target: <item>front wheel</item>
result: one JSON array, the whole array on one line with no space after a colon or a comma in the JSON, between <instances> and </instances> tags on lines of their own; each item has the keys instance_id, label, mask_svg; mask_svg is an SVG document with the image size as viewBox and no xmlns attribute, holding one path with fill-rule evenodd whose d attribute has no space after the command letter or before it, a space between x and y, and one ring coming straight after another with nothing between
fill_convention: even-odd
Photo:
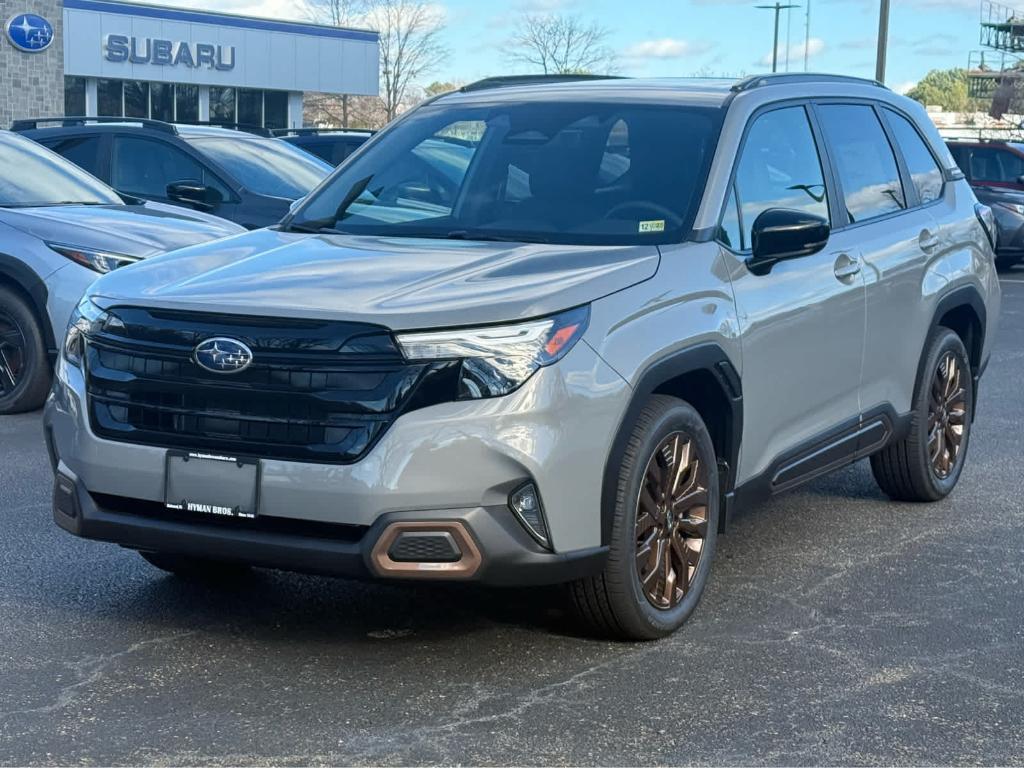
<instances>
[{"instance_id":1,"label":"front wheel","mask_svg":"<svg viewBox=\"0 0 1024 768\"><path fill-rule=\"evenodd\" d=\"M662 637L678 629L693 612L707 583L716 542L719 515L718 468L711 438L698 412L685 401L661 395L652 397L635 423L621 464L617 469L617 490L608 559L602 575L573 582L570 591L578 613L589 627L601 635L634 640L648 640Z\"/></svg>"},{"instance_id":2,"label":"front wheel","mask_svg":"<svg viewBox=\"0 0 1024 768\"><path fill-rule=\"evenodd\" d=\"M871 457L872 472L881 489L894 500L920 502L938 501L948 495L956 485L963 469L970 436L974 400L972 371L966 349L960 337L951 330L940 327L931 337L925 352L925 361L914 398L910 429L906 437Z\"/></svg>"},{"instance_id":3,"label":"front wheel","mask_svg":"<svg viewBox=\"0 0 1024 768\"><path fill-rule=\"evenodd\" d=\"M42 405L50 388L51 372L42 330L33 310L21 295L4 286L0 286L0 414L13 414L36 409Z\"/></svg>"}]
</instances>

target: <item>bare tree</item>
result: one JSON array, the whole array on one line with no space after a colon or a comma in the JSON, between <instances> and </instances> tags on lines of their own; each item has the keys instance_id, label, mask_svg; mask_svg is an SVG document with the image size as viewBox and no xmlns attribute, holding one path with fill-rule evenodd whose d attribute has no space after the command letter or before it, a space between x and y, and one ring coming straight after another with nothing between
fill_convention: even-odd
<instances>
[{"instance_id":1,"label":"bare tree","mask_svg":"<svg viewBox=\"0 0 1024 768\"><path fill-rule=\"evenodd\" d=\"M363 20L369 8L369 0L296 0L304 14L319 23L340 27L358 26ZM322 94L315 97L312 111L307 107L306 112L312 112L320 118L313 125L321 124L324 120L346 128L350 128L353 96L343 95L334 99ZM338 109L333 109L336 104Z\"/></svg>"},{"instance_id":2,"label":"bare tree","mask_svg":"<svg viewBox=\"0 0 1024 768\"><path fill-rule=\"evenodd\" d=\"M369 0L298 0L300 8L309 17L319 23L342 27L355 26L361 23L369 9Z\"/></svg>"},{"instance_id":3,"label":"bare tree","mask_svg":"<svg viewBox=\"0 0 1024 768\"><path fill-rule=\"evenodd\" d=\"M434 5L420 0L372 0L372 6L366 16L367 23L380 33L381 79L381 93L387 120L392 120L405 104L410 85L437 67L447 55L448 51L442 42L443 20Z\"/></svg>"},{"instance_id":4,"label":"bare tree","mask_svg":"<svg viewBox=\"0 0 1024 768\"><path fill-rule=\"evenodd\" d=\"M538 15L527 15L520 20L506 46L507 55L513 62L536 69L545 74L565 74L598 72L609 73L615 71L615 53L606 43L610 31L594 22L587 22L578 16L555 14Z\"/></svg>"}]
</instances>

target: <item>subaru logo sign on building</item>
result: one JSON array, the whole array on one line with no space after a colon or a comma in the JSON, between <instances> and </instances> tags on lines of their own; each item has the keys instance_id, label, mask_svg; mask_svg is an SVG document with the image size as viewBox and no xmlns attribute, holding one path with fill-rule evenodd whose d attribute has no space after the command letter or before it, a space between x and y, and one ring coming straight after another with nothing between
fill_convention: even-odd
<instances>
[{"instance_id":1,"label":"subaru logo sign on building","mask_svg":"<svg viewBox=\"0 0 1024 768\"><path fill-rule=\"evenodd\" d=\"M32 53L40 52L46 50L53 43L54 31L52 24L47 20L39 15L28 13L22 13L11 17L5 25L6 35L13 46L22 51Z\"/></svg>"}]
</instances>

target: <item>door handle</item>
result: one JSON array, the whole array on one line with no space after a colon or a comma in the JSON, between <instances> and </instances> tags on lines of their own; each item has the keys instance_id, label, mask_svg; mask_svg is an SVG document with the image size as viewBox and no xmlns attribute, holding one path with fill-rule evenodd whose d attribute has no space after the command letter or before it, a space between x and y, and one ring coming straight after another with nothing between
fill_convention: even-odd
<instances>
[{"instance_id":1,"label":"door handle","mask_svg":"<svg viewBox=\"0 0 1024 768\"><path fill-rule=\"evenodd\" d=\"M852 278L859 274L861 270L861 264L858 258L850 256L847 254L840 254L835 263L834 268L834 273L836 278L842 281Z\"/></svg>"},{"instance_id":2,"label":"door handle","mask_svg":"<svg viewBox=\"0 0 1024 768\"><path fill-rule=\"evenodd\" d=\"M919 246L922 251L928 252L935 249L939 244L939 238L936 233L929 229L925 228L920 232L919 239Z\"/></svg>"}]
</instances>

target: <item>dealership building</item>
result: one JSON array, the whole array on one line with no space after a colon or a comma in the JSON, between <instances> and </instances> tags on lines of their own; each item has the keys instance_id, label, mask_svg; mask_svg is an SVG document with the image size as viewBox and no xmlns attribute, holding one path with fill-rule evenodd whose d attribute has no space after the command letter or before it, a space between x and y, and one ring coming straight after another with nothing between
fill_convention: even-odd
<instances>
[{"instance_id":1,"label":"dealership building","mask_svg":"<svg viewBox=\"0 0 1024 768\"><path fill-rule=\"evenodd\" d=\"M379 76L379 38L377 32L107 0L0 0L4 36L0 44L0 127L7 127L13 119L66 115L144 117L169 121L238 123L272 128L301 127L305 92L339 95L377 95Z\"/></svg>"}]
</instances>

